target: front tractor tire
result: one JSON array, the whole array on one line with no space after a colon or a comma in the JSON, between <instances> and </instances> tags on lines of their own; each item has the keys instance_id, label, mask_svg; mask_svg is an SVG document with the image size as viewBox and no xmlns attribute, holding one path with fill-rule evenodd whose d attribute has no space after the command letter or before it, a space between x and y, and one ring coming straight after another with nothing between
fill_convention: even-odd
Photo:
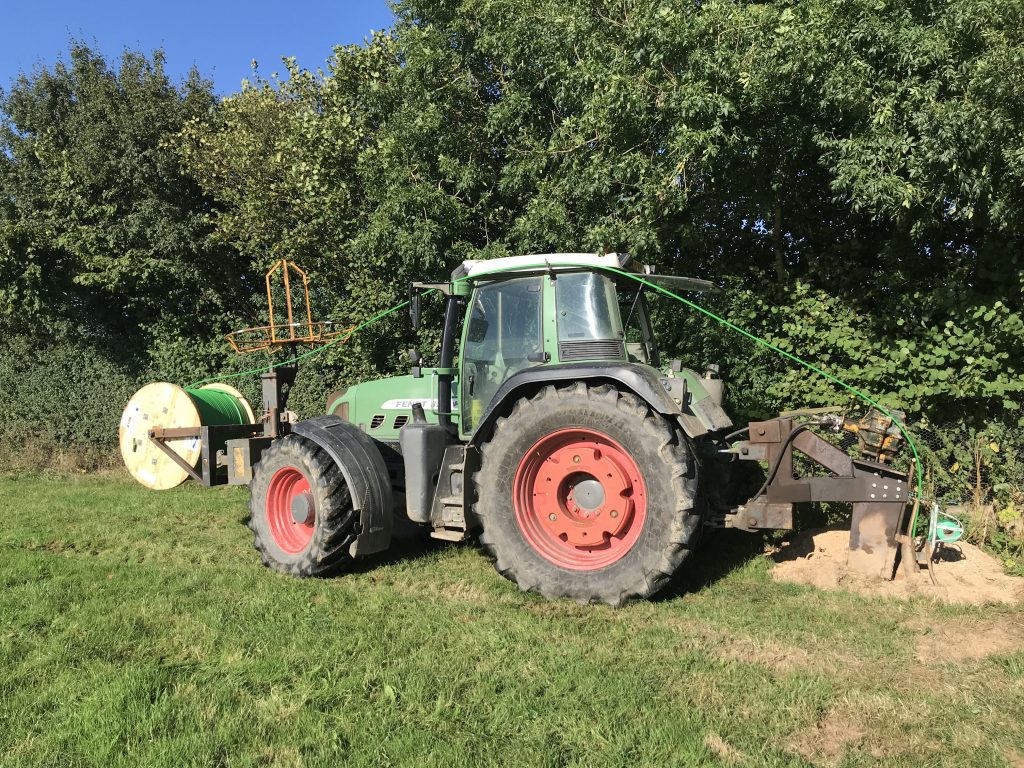
<instances>
[{"instance_id":1,"label":"front tractor tire","mask_svg":"<svg viewBox=\"0 0 1024 768\"><path fill-rule=\"evenodd\" d=\"M525 591L536 591L548 598L564 597L585 603L602 602L615 606L652 595L664 586L696 544L701 522L694 505L697 487L696 467L684 434L630 393L623 393L608 385L590 387L579 383L561 388L548 386L531 398L518 400L508 417L498 419L491 438L483 447L480 471L474 476L477 502L474 510L482 525L481 542L493 556L496 569Z\"/></svg>"},{"instance_id":2,"label":"front tractor tire","mask_svg":"<svg viewBox=\"0 0 1024 768\"><path fill-rule=\"evenodd\" d=\"M282 573L303 577L327 576L343 571L353 560L349 550L356 537L356 515L341 471L321 447L296 435L289 435L274 442L264 453L255 468L250 486L250 513L249 526L254 536L254 547L260 554L264 565Z\"/></svg>"}]
</instances>

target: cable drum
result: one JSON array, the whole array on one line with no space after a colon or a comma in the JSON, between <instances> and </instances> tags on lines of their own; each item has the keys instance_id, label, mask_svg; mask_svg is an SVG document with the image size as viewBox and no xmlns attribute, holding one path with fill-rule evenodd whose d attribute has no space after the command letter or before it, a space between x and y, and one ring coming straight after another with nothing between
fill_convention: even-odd
<instances>
[{"instance_id":1,"label":"cable drum","mask_svg":"<svg viewBox=\"0 0 1024 768\"><path fill-rule=\"evenodd\" d=\"M145 386L133 395L124 410L119 425L120 449L126 468L137 481L151 489L164 490L178 486L189 477L188 473L149 438L149 431L155 428L188 428L197 430L197 436L167 440L166 445L194 469L198 465L203 451L198 431L202 426L254 424L255 416L251 406L239 391L221 382L211 384L195 389L186 389L167 382L156 382Z\"/></svg>"},{"instance_id":2,"label":"cable drum","mask_svg":"<svg viewBox=\"0 0 1024 768\"><path fill-rule=\"evenodd\" d=\"M185 390L193 400L200 412L204 425L221 424L248 424L253 423L254 415L250 406L243 396L236 390L226 385L211 384L199 389L189 389Z\"/></svg>"}]
</instances>

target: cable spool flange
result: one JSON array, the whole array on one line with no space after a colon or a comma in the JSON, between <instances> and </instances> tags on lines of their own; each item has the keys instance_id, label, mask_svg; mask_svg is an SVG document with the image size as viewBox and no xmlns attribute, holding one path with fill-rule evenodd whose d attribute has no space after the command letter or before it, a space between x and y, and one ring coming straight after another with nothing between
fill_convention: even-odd
<instances>
[{"instance_id":1,"label":"cable spool flange","mask_svg":"<svg viewBox=\"0 0 1024 768\"><path fill-rule=\"evenodd\" d=\"M142 387L129 401L124 410L119 424L119 444L124 463L129 472L138 482L153 490L164 490L178 486L189 477L188 472L163 451L148 435L154 428L187 428L196 430L196 436L165 440L166 445L192 467L196 467L201 457L202 448L199 430L204 426L256 423L254 413L249 403L239 391L220 382L189 390L167 382L155 382Z\"/></svg>"}]
</instances>

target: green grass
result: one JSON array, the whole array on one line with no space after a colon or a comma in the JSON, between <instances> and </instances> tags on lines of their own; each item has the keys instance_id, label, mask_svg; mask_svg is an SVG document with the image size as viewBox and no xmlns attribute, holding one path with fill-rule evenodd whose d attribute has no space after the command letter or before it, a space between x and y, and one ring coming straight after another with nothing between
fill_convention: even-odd
<instances>
[{"instance_id":1,"label":"green grass","mask_svg":"<svg viewBox=\"0 0 1024 768\"><path fill-rule=\"evenodd\" d=\"M406 544L338 579L299 581L261 568L244 524L245 490L189 487L153 493L117 477L0 478L0 765L225 765L651 766L734 765L1019 765L1024 748L1024 642L975 659L918 660L916 644L941 631L969 640L987 632L1024 639L1024 609L1003 607L965 608L883 601L774 583L753 539L722 537L710 543L664 597L618 610L545 601L516 591L472 545Z\"/></svg>"}]
</instances>

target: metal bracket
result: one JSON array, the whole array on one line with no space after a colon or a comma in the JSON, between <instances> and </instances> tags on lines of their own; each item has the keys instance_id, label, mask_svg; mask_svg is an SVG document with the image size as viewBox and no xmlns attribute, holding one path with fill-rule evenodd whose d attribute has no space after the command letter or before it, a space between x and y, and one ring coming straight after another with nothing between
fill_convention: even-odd
<instances>
[{"instance_id":1,"label":"metal bracket","mask_svg":"<svg viewBox=\"0 0 1024 768\"><path fill-rule=\"evenodd\" d=\"M760 530L787 530L793 528L793 513L792 504L784 503L769 503L764 494L739 507L732 513L725 515L722 527L739 529L749 532Z\"/></svg>"},{"instance_id":2,"label":"metal bracket","mask_svg":"<svg viewBox=\"0 0 1024 768\"><path fill-rule=\"evenodd\" d=\"M263 434L264 424L244 424L242 425L214 425L197 428L153 428L148 434L149 439L191 477L206 487L227 484L228 478L218 474L218 467L227 465L219 459L224 450L227 440L260 436ZM169 440L187 439L188 438L199 438L201 447L200 472L191 466L165 442Z\"/></svg>"},{"instance_id":3,"label":"metal bracket","mask_svg":"<svg viewBox=\"0 0 1024 768\"><path fill-rule=\"evenodd\" d=\"M413 291L437 291L447 296L452 295L452 284L449 280L444 282L413 282L409 285Z\"/></svg>"},{"instance_id":4,"label":"metal bracket","mask_svg":"<svg viewBox=\"0 0 1024 768\"><path fill-rule=\"evenodd\" d=\"M294 365L280 366L261 374L262 394L262 421L264 425L263 434L273 438L282 436L287 431L283 428L281 418L286 410L288 397L297 374L298 368Z\"/></svg>"},{"instance_id":5,"label":"metal bracket","mask_svg":"<svg viewBox=\"0 0 1024 768\"><path fill-rule=\"evenodd\" d=\"M194 468L164 442L167 439L176 439L202 436L195 429L187 428L156 428L149 431L148 438L163 452L194 479L206 486L203 476L197 473Z\"/></svg>"},{"instance_id":6,"label":"metal bracket","mask_svg":"<svg viewBox=\"0 0 1024 768\"><path fill-rule=\"evenodd\" d=\"M794 424L792 418L781 418L749 424L749 440L735 444L739 459L767 462L771 474L760 495L724 516L722 525L749 531L770 528L792 528L792 503L829 501L848 502L853 504L850 542L850 565L866 572L878 573L887 579L893 579L898 542L897 536L905 508L910 501L911 477L885 464L864 459L855 459L823 438ZM829 472L823 476L797 476L794 467L795 450Z\"/></svg>"}]
</instances>

